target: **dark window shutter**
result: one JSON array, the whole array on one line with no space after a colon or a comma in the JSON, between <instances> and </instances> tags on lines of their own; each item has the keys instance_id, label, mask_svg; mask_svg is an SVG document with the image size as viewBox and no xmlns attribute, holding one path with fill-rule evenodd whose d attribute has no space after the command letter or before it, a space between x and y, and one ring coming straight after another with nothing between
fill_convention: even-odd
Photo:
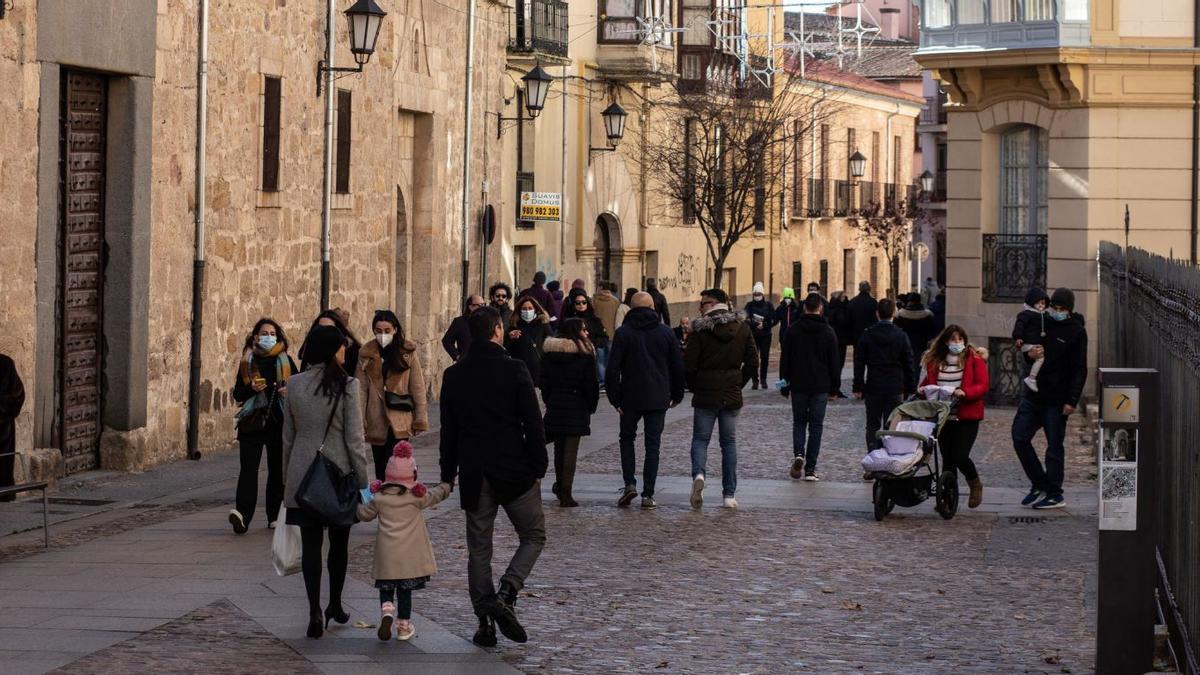
<instances>
[{"instance_id":1,"label":"dark window shutter","mask_svg":"<svg viewBox=\"0 0 1200 675\"><path fill-rule=\"evenodd\" d=\"M281 108L281 79L276 77L266 77L264 91L263 144L261 187L263 191L273 192L279 190L280 138Z\"/></svg>"},{"instance_id":2,"label":"dark window shutter","mask_svg":"<svg viewBox=\"0 0 1200 675\"><path fill-rule=\"evenodd\" d=\"M350 193L351 130L352 100L350 91L339 90L337 98L337 132L335 193Z\"/></svg>"}]
</instances>

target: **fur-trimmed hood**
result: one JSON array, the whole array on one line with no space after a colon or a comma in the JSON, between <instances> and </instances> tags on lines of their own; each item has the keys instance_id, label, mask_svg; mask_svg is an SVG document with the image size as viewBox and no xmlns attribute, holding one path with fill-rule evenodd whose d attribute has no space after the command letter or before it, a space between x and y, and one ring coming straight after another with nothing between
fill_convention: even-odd
<instances>
[{"instance_id":1,"label":"fur-trimmed hood","mask_svg":"<svg viewBox=\"0 0 1200 675\"><path fill-rule=\"evenodd\" d=\"M927 318L933 318L933 312L923 307L919 309L907 309L907 308L898 310L896 317L900 319L911 320L921 320Z\"/></svg>"},{"instance_id":2,"label":"fur-trimmed hood","mask_svg":"<svg viewBox=\"0 0 1200 675\"><path fill-rule=\"evenodd\" d=\"M579 345L575 341L568 338L552 337L547 337L543 344L543 352L547 354L554 353L577 354L594 354L594 348L590 342L586 343L588 349L585 351L580 349Z\"/></svg>"},{"instance_id":3,"label":"fur-trimmed hood","mask_svg":"<svg viewBox=\"0 0 1200 675\"><path fill-rule=\"evenodd\" d=\"M718 308L703 316L693 320L691 324L691 329L693 333L709 331L719 338L725 341L731 340L736 334L740 324L745 322L746 318L745 312L724 308Z\"/></svg>"}]
</instances>

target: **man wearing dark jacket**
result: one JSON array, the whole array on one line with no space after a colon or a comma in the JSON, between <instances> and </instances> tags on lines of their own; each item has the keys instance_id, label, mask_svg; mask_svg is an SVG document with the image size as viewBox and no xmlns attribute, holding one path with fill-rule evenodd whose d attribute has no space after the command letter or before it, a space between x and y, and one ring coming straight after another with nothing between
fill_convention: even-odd
<instances>
[{"instance_id":1,"label":"man wearing dark jacket","mask_svg":"<svg viewBox=\"0 0 1200 675\"><path fill-rule=\"evenodd\" d=\"M553 302L553 297L550 291L545 288L546 276L544 272L539 271L534 274L532 286L522 291L517 298L518 302L521 297L529 297L535 300L542 308L548 312Z\"/></svg>"},{"instance_id":2,"label":"man wearing dark jacket","mask_svg":"<svg viewBox=\"0 0 1200 675\"><path fill-rule=\"evenodd\" d=\"M871 287L868 281L861 281L858 286L859 292L849 303L849 312L852 326L851 333L851 344L857 345L864 331L876 322L876 315L877 301L870 295Z\"/></svg>"},{"instance_id":3,"label":"man wearing dark jacket","mask_svg":"<svg viewBox=\"0 0 1200 675\"><path fill-rule=\"evenodd\" d=\"M14 485L14 471L16 447L15 442L15 424L25 401L25 390L12 358L0 353L0 487L9 487ZM14 501L15 494L4 497L0 497L0 501Z\"/></svg>"},{"instance_id":4,"label":"man wearing dark jacket","mask_svg":"<svg viewBox=\"0 0 1200 675\"><path fill-rule=\"evenodd\" d=\"M759 358L759 367L752 375L753 389L758 389L760 382L764 390L768 387L767 375L771 341L771 333L775 308L765 296L763 282L755 282L752 291L752 301L746 304L744 308L746 319L750 324Z\"/></svg>"},{"instance_id":5,"label":"man wearing dark jacket","mask_svg":"<svg viewBox=\"0 0 1200 675\"><path fill-rule=\"evenodd\" d=\"M1044 357L1043 365L1035 378L1039 389L1035 392L1026 386L1012 425L1012 437L1015 450L1031 483L1031 490L1021 504L1041 510L1064 507L1063 488L1065 452L1063 445L1068 417L1074 413L1087 378L1087 334L1083 315L1074 313L1075 301L1073 292L1066 288L1059 288L1051 295L1043 342L1024 354L1031 361ZM1044 467L1038 456L1031 441L1040 428L1045 431L1047 443Z\"/></svg>"},{"instance_id":6,"label":"man wearing dark jacket","mask_svg":"<svg viewBox=\"0 0 1200 675\"><path fill-rule=\"evenodd\" d=\"M664 296L657 287L657 283L655 279L651 278L646 280L646 292L653 298L653 307L663 323L669 327L671 324L669 308L669 304Z\"/></svg>"},{"instance_id":7,"label":"man wearing dark jacket","mask_svg":"<svg viewBox=\"0 0 1200 675\"><path fill-rule=\"evenodd\" d=\"M828 399L839 391L842 364L837 361L839 352L836 334L821 314L821 297L814 293L805 298L803 316L788 332L781 349L780 376L787 384L782 390L783 395L792 399L793 460L790 471L791 479L819 480L816 469ZM807 432L807 449L805 444Z\"/></svg>"},{"instance_id":8,"label":"man wearing dark jacket","mask_svg":"<svg viewBox=\"0 0 1200 675\"><path fill-rule=\"evenodd\" d=\"M471 336L468 324L468 317L477 309L486 305L485 301L478 294L471 294L465 304L465 310L463 314L453 320L443 337L441 343L444 349L454 362L464 357L469 349L471 342Z\"/></svg>"},{"instance_id":9,"label":"man wearing dark jacket","mask_svg":"<svg viewBox=\"0 0 1200 675\"><path fill-rule=\"evenodd\" d=\"M906 307L897 311L895 321L895 325L905 332L909 339L914 357L912 367L920 380L920 361L929 344L937 335L934 331L935 326L933 313L924 307L920 298L920 293L908 293Z\"/></svg>"},{"instance_id":10,"label":"man wearing dark jacket","mask_svg":"<svg viewBox=\"0 0 1200 675\"><path fill-rule=\"evenodd\" d=\"M510 640L525 642L528 636L516 617L514 602L545 544L545 524L539 483L547 470L548 461L541 414L531 376L524 362L509 357L502 346L504 335L499 312L491 307L479 308L467 319L473 340L466 356L445 370L440 397L441 423L440 454L441 482L452 483L459 477L461 501L466 517L469 593L480 624L474 642L484 646L495 646L495 623ZM495 517L502 506L518 534L519 545L496 592L492 578L492 539Z\"/></svg>"},{"instance_id":11,"label":"man wearing dark jacket","mask_svg":"<svg viewBox=\"0 0 1200 675\"><path fill-rule=\"evenodd\" d=\"M722 489L725 508L736 508L736 419L743 404L742 389L759 360L750 329L741 313L730 310L727 293L715 288L702 291L700 306L702 316L694 321L684 355L684 368L694 410L691 455L693 482L691 504L693 508L701 508L708 447L714 426L719 424L719 442L722 454Z\"/></svg>"},{"instance_id":12,"label":"man wearing dark jacket","mask_svg":"<svg viewBox=\"0 0 1200 675\"><path fill-rule=\"evenodd\" d=\"M631 308L612 340L605 377L606 396L620 416L620 449L624 487L617 506L628 506L637 495L635 442L639 420L644 420L645 450L643 477L642 508L655 508L654 492L658 469L660 443L667 410L682 401L684 394L684 370L681 349L671 328L664 324L654 308L654 300L648 293L638 292L631 297Z\"/></svg>"},{"instance_id":13,"label":"man wearing dark jacket","mask_svg":"<svg viewBox=\"0 0 1200 675\"><path fill-rule=\"evenodd\" d=\"M853 392L856 398L864 399L866 410L865 432L868 450L880 447L881 443L875 436L895 407L901 403L904 396L916 392L916 372L911 368L912 350L906 335L892 323L896 307L892 300L885 298L877 302L877 323L865 330L855 347Z\"/></svg>"}]
</instances>

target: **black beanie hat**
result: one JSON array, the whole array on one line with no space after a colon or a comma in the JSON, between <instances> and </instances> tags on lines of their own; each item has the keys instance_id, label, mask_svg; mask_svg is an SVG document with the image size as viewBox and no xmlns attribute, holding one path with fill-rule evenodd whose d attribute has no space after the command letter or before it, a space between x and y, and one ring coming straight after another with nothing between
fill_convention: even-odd
<instances>
[{"instance_id":1,"label":"black beanie hat","mask_svg":"<svg viewBox=\"0 0 1200 675\"><path fill-rule=\"evenodd\" d=\"M1049 300L1046 291L1039 287L1033 287L1028 290L1024 300L1025 304L1031 307L1035 305L1038 302L1044 300Z\"/></svg>"},{"instance_id":2,"label":"black beanie hat","mask_svg":"<svg viewBox=\"0 0 1200 675\"><path fill-rule=\"evenodd\" d=\"M313 364L323 364L328 363L345 343L342 333L336 327L319 325L309 332L305 342L305 360Z\"/></svg>"},{"instance_id":3,"label":"black beanie hat","mask_svg":"<svg viewBox=\"0 0 1200 675\"><path fill-rule=\"evenodd\" d=\"M1054 291L1050 298L1049 305L1066 307L1069 312L1074 312L1075 306L1075 297L1073 291L1064 287L1060 287Z\"/></svg>"}]
</instances>

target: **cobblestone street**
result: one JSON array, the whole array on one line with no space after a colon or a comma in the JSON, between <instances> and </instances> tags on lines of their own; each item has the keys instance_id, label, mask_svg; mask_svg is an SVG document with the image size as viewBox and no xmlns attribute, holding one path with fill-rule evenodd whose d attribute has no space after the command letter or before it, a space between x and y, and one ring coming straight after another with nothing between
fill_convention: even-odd
<instances>
[{"instance_id":1,"label":"cobblestone street","mask_svg":"<svg viewBox=\"0 0 1200 675\"><path fill-rule=\"evenodd\" d=\"M418 637L406 646L374 640L377 607L371 582L374 525L354 527L347 602L353 619L318 641L305 640L303 587L299 575L279 579L270 568L268 531L259 525L243 538L230 534L224 516L232 491L237 455L219 452L199 463L174 463L139 476L103 475L62 488L63 502L47 553L36 529L0 538L0 650L8 672L121 672L131 670L229 672L410 672L417 667L440 673L578 672L751 673L797 672L1016 673L1091 672L1094 647L1096 516L1086 422L1078 419L1070 434L1067 511L1039 514L1014 506L1025 486L1007 439L1012 410L992 409L974 453L987 486L984 506L944 522L928 502L912 509L899 508L881 524L870 515L869 485L860 480L862 404L843 400L829 407L819 484L791 481L786 474L790 450L789 403L775 392L749 392L739 423L739 510L719 507L720 452L711 444L706 508L696 512L687 507L691 408L687 402L668 413L657 511L614 507L620 482L615 413L602 404L583 447L576 493L581 508L560 510L547 494L548 545L517 605L533 639L482 651L469 643L475 624L467 600L462 516L455 497L426 513L441 572L413 598ZM426 473L436 465L437 432L418 438L417 458ZM497 529L497 568L516 544L503 516ZM35 523L41 504L26 502L11 506L17 523Z\"/></svg>"}]
</instances>

